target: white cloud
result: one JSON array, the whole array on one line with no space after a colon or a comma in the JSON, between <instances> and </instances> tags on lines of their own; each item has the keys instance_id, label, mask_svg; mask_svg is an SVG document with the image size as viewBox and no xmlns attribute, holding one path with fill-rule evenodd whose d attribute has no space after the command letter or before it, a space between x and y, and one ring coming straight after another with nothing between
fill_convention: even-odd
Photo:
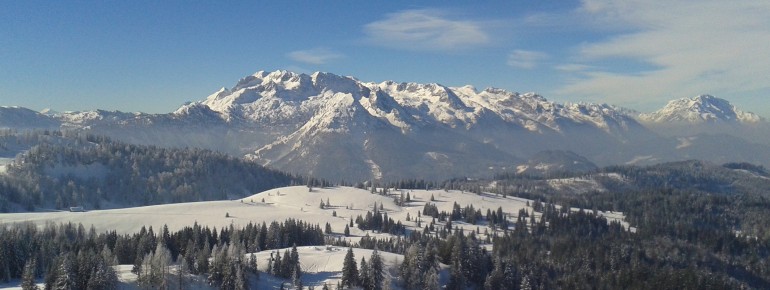
<instances>
[{"instance_id":1,"label":"white cloud","mask_svg":"<svg viewBox=\"0 0 770 290\"><path fill-rule=\"evenodd\" d=\"M593 69L593 67L588 65L582 64L570 63L566 63L568 64L563 64L555 66L554 69L561 71L568 72L584 72Z\"/></svg>"},{"instance_id":2,"label":"white cloud","mask_svg":"<svg viewBox=\"0 0 770 290\"><path fill-rule=\"evenodd\" d=\"M408 10L387 15L385 19L366 24L364 30L368 42L376 45L400 49L432 51L450 51L461 50L485 45L490 42L490 38L482 23L478 21L449 19L448 15L438 10Z\"/></svg>"},{"instance_id":3,"label":"white cloud","mask_svg":"<svg viewBox=\"0 0 770 290\"><path fill-rule=\"evenodd\" d=\"M548 57L546 53L536 51L522 50L513 50L509 55L506 63L510 66L518 68L529 69L533 68L541 61Z\"/></svg>"},{"instance_id":4,"label":"white cloud","mask_svg":"<svg viewBox=\"0 0 770 290\"><path fill-rule=\"evenodd\" d=\"M327 63L332 60L337 59L343 57L343 55L326 48L312 48L314 49L302 50L294 51L287 54L289 58L295 61L304 63L308 64L319 65Z\"/></svg>"},{"instance_id":5,"label":"white cloud","mask_svg":"<svg viewBox=\"0 0 770 290\"><path fill-rule=\"evenodd\" d=\"M704 93L719 94L723 97L730 98L740 94L770 90L768 79L770 72L770 16L770 1L733 1L707 0L694 2L662 1L633 1L585 0L579 12L587 19L593 19L594 29L603 30L599 26L613 24L621 32L599 41L585 43L577 48L576 63L565 66L565 71L601 61L609 70L592 69L588 71L580 69L576 70L573 81L560 89L559 93L578 96L600 96L607 100L618 102L638 101L642 99L658 102L675 97L686 97ZM632 63L641 63L648 67L645 71L628 72Z\"/></svg>"}]
</instances>

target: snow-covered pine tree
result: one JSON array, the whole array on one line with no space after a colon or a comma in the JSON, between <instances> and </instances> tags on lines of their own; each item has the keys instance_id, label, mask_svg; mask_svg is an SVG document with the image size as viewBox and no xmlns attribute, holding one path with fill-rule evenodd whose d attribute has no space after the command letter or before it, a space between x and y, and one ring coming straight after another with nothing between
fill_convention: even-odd
<instances>
[{"instance_id":1,"label":"snow-covered pine tree","mask_svg":"<svg viewBox=\"0 0 770 290\"><path fill-rule=\"evenodd\" d=\"M280 253L280 251L276 251L275 253L276 253L275 257L273 259L272 270L271 274L275 276L280 276L281 274L282 264L281 266L282 261Z\"/></svg>"},{"instance_id":2,"label":"snow-covered pine tree","mask_svg":"<svg viewBox=\"0 0 770 290\"><path fill-rule=\"evenodd\" d=\"M372 280L370 274L371 274L371 270L367 262L366 263L365 257L362 257L359 267L359 279L358 277L359 285L365 290L369 290L373 289Z\"/></svg>"},{"instance_id":3,"label":"snow-covered pine tree","mask_svg":"<svg viewBox=\"0 0 770 290\"><path fill-rule=\"evenodd\" d=\"M235 280L234 286L236 290L249 290L249 286L248 279L244 270L244 267L241 265L236 265Z\"/></svg>"},{"instance_id":4,"label":"snow-covered pine tree","mask_svg":"<svg viewBox=\"0 0 770 290\"><path fill-rule=\"evenodd\" d=\"M343 264L342 275L341 282L342 286L352 287L358 285L358 281L357 280L359 276L357 267L354 255L352 248L349 248L344 259Z\"/></svg>"},{"instance_id":5,"label":"snow-covered pine tree","mask_svg":"<svg viewBox=\"0 0 770 290\"><path fill-rule=\"evenodd\" d=\"M439 279L437 269L434 267L429 267L426 273L423 281L424 289L439 289Z\"/></svg>"},{"instance_id":6,"label":"snow-covered pine tree","mask_svg":"<svg viewBox=\"0 0 770 290\"><path fill-rule=\"evenodd\" d=\"M302 289L303 287L302 281L301 278L301 272L300 267L299 265L295 265L294 269L291 276L293 286L297 289Z\"/></svg>"},{"instance_id":7,"label":"snow-covered pine tree","mask_svg":"<svg viewBox=\"0 0 770 290\"><path fill-rule=\"evenodd\" d=\"M384 273L383 262L381 257L376 247L371 254L370 261L370 265L372 284L374 290L381 290L384 278Z\"/></svg>"},{"instance_id":8,"label":"snow-covered pine tree","mask_svg":"<svg viewBox=\"0 0 770 290\"><path fill-rule=\"evenodd\" d=\"M281 262L281 272L280 277L285 278L290 278L294 269L293 259L291 256L291 254L288 249L284 252L283 258Z\"/></svg>"},{"instance_id":9,"label":"snow-covered pine tree","mask_svg":"<svg viewBox=\"0 0 770 290\"><path fill-rule=\"evenodd\" d=\"M87 283L87 290L112 290L117 289L118 281L117 274L111 264L100 257L99 257L95 263L94 268Z\"/></svg>"},{"instance_id":10,"label":"snow-covered pine tree","mask_svg":"<svg viewBox=\"0 0 770 290\"><path fill-rule=\"evenodd\" d=\"M24 290L37 290L39 289L35 282L36 274L36 259L31 259L26 262L24 267L24 271L23 271L21 288Z\"/></svg>"},{"instance_id":11,"label":"snow-covered pine tree","mask_svg":"<svg viewBox=\"0 0 770 290\"><path fill-rule=\"evenodd\" d=\"M171 255L164 242L160 239L157 244L155 251L152 258L152 277L153 285L157 285L162 289L168 289L168 284L167 277L169 276L172 259Z\"/></svg>"},{"instance_id":12,"label":"snow-covered pine tree","mask_svg":"<svg viewBox=\"0 0 770 290\"><path fill-rule=\"evenodd\" d=\"M53 285L52 290L74 290L76 286L75 276L75 272L74 257L70 254L66 254L60 261L57 267L56 272L56 278Z\"/></svg>"},{"instance_id":13,"label":"snow-covered pine tree","mask_svg":"<svg viewBox=\"0 0 770 290\"><path fill-rule=\"evenodd\" d=\"M184 255L180 254L177 259L178 263L177 277L177 281L178 289L180 290L185 289L187 282L185 276L190 273L190 270L187 261L187 257Z\"/></svg>"}]
</instances>

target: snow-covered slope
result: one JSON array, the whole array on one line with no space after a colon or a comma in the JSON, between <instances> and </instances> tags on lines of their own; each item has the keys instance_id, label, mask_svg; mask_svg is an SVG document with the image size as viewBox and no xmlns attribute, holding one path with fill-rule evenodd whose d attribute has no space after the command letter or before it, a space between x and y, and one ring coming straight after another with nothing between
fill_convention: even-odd
<instances>
[{"instance_id":1,"label":"snow-covered slope","mask_svg":"<svg viewBox=\"0 0 770 290\"><path fill-rule=\"evenodd\" d=\"M684 98L670 101L666 106L655 112L637 115L638 120L648 128L661 136L670 137L680 140L689 139L697 135L719 135L725 139L718 142L722 144L729 144L756 143L770 146L770 124L763 118L753 113L741 110L726 100L708 95L703 95L690 98ZM703 152L705 156L723 154L720 150L712 152ZM737 152L745 156L764 152ZM685 144L677 144L677 150L682 149L692 141ZM712 147L716 144L709 143L701 145L708 147ZM763 158L755 162L767 164ZM698 138L699 143L708 139ZM717 159L708 159L713 161Z\"/></svg>"},{"instance_id":2,"label":"snow-covered slope","mask_svg":"<svg viewBox=\"0 0 770 290\"><path fill-rule=\"evenodd\" d=\"M538 175L547 176L548 174L569 172L573 173L582 172L586 172L598 169L596 165L584 157L569 151L547 150L536 154L529 159L526 164L518 166L516 172L520 174Z\"/></svg>"},{"instance_id":3,"label":"snow-covered slope","mask_svg":"<svg viewBox=\"0 0 770 290\"><path fill-rule=\"evenodd\" d=\"M321 224L330 223L334 233L341 234L351 218L361 215L365 216L367 211L372 211L374 204L381 205L390 218L402 222L408 229L423 230L416 223L416 218L426 203L434 203L440 211L451 212L455 202L463 207L470 204L484 212L488 209L494 210L500 207L514 222L519 210L526 207L531 214L532 210L526 205L529 200L511 197L503 197L486 193L480 194L450 190L404 190L404 194L409 193L412 201L401 207L394 203L394 198L402 191L391 191L391 196L372 194L367 190L347 187L323 188L314 188L311 193L305 185L273 189L238 200L216 201L171 204L152 206L104 210L92 210L85 212L39 212L0 214L0 223L31 222L42 225L48 222L65 222L82 223L87 227L93 224L97 231L115 230L119 233L131 233L138 232L142 226L152 227L157 230L166 224L171 231L179 230L196 222L201 225L220 228L231 225L240 226L256 222L282 221L291 218ZM367 234L374 236L387 235L350 227L351 240L356 241ZM476 230L477 226L456 221L455 225L469 232ZM319 204L328 200L330 206L321 209ZM622 216L615 214L613 219L622 220ZM411 221L406 221L407 214L411 216ZM436 201L429 201L432 195ZM423 219L423 226L427 221Z\"/></svg>"},{"instance_id":4,"label":"snow-covered slope","mask_svg":"<svg viewBox=\"0 0 770 290\"><path fill-rule=\"evenodd\" d=\"M6 128L13 129L31 129L35 128L46 129L57 129L61 124L55 119L43 114L31 110L26 108L16 107L0 106L0 129Z\"/></svg>"},{"instance_id":5,"label":"snow-covered slope","mask_svg":"<svg viewBox=\"0 0 770 290\"><path fill-rule=\"evenodd\" d=\"M277 221L281 222L290 218L300 220L323 227L328 222L332 226L333 235L351 241L358 241L367 234L373 237L384 237L389 235L350 227L351 237L346 237L342 234L345 226L359 215L366 216L366 212L371 210L375 203L382 206L389 217L401 222L410 230L423 230L415 224L418 214L433 194L436 198L435 203L439 210L451 212L454 201L463 206L473 204L475 208L484 210L501 207L513 224L520 208L527 207L529 212L533 212L524 199L499 197L491 194L480 195L456 191L430 190L414 190L410 192L413 201L402 207L395 204L393 197L372 194L367 190L346 187L328 188L314 188L311 193L305 185L272 189L238 200L186 203L108 210L96 210L84 212L47 212L0 214L0 226L16 222L29 222L42 226L49 222L68 222L81 223L88 229L92 224L97 232L116 230L120 234L136 233L144 226L159 230L166 224L171 232L196 224L203 226L221 228L230 226L241 227L247 224ZM303 275L303 283L307 286L313 285L319 290L324 283L335 286L341 277L342 262L348 248L319 246L298 247ZM404 260L402 255L379 251L386 268L393 270L387 275L397 275L397 269L391 269ZM263 273L259 281L254 281L256 289L278 289L282 280ZM130 273L131 266L119 266L123 289L140 289L135 286L136 276ZM255 253L260 270L264 271L272 250ZM368 260L373 250L353 249L358 262L363 256ZM469 233L478 227L455 220L454 224ZM486 238L484 229L494 231L483 223L478 223L481 230L479 237ZM188 289L214 289L193 283ZM323 210L318 206L322 200L331 204ZM621 215L607 213L609 219L622 219ZM17 283L4 284L0 283L0 287L16 287ZM422 218L422 226L429 224L430 218ZM438 222L436 226L443 226L443 222ZM411 216L411 221L406 220L407 215ZM392 191L393 196L400 191ZM497 229L499 235L503 230Z\"/></svg>"},{"instance_id":6,"label":"snow-covered slope","mask_svg":"<svg viewBox=\"0 0 770 290\"><path fill-rule=\"evenodd\" d=\"M617 112L613 106L594 104L561 104L550 102L543 97L532 93L522 94L491 88L479 91L470 86L458 87L448 87L438 84L398 83L391 81L376 83L361 82L354 78L319 72L309 75L283 71L267 72L261 71L242 79L231 89L223 88L208 97L201 103L222 114L228 120L244 119L261 123L279 123L298 120L329 125L335 118L354 116L345 114L343 108L363 109L366 114L405 131L421 126L443 124L452 127L474 127L490 114L496 115L501 121L535 132L546 130L561 131L564 123L588 124L609 132L627 127L635 122L624 114Z\"/></svg>"},{"instance_id":7,"label":"snow-covered slope","mask_svg":"<svg viewBox=\"0 0 770 290\"><path fill-rule=\"evenodd\" d=\"M640 121L658 123L673 122L681 122L697 124L707 122L725 122L748 123L756 123L764 120L754 113L741 111L726 100L709 95L702 95L691 98L684 98L670 101L666 106L659 110L652 113L642 114L639 115Z\"/></svg>"},{"instance_id":8,"label":"snow-covered slope","mask_svg":"<svg viewBox=\"0 0 770 290\"><path fill-rule=\"evenodd\" d=\"M406 178L444 179L460 176L487 176L494 172L515 170L516 166L525 164L524 158L545 150L571 151L599 165L623 164L641 156L649 156L648 160L670 161L691 158L679 145L678 138L700 133L731 133L749 141L770 144L770 126L758 133L758 126L766 123L757 115L740 111L726 101L708 95L674 101L656 113L644 114L606 104L580 103L556 103L534 93L519 93L493 88L480 90L470 86L450 87L435 83L363 82L353 77L317 72L309 75L280 70L272 72L261 71L243 78L230 88L222 88L202 100L185 104L170 114L154 114L96 111L37 114L26 114L45 121L16 121L4 123L4 119L20 119L0 111L0 127L33 126L83 130L138 144L183 147L203 147L249 158L276 169L335 180L401 179ZM673 123L687 125L671 129ZM691 124L701 124L694 132ZM752 152L739 152L743 156Z\"/></svg>"},{"instance_id":9,"label":"snow-covered slope","mask_svg":"<svg viewBox=\"0 0 770 290\"><path fill-rule=\"evenodd\" d=\"M290 171L304 172L331 179L402 178L417 175L426 178L444 178L463 175L481 175L513 166L520 162L518 156L532 154L546 147L569 149L567 140L574 139L573 144L607 141L612 145L629 140L645 129L632 118L607 105L595 104L557 104L533 93L522 94L491 88L479 91L470 86L449 87L433 83L362 82L354 78L319 72L309 75L283 71L267 72L261 71L241 79L231 89L223 88L196 104L208 106L230 124L245 128L261 128L274 134L274 140L261 144L253 144L254 150L247 156L266 165ZM600 150L584 152L588 155L599 154Z\"/></svg>"}]
</instances>

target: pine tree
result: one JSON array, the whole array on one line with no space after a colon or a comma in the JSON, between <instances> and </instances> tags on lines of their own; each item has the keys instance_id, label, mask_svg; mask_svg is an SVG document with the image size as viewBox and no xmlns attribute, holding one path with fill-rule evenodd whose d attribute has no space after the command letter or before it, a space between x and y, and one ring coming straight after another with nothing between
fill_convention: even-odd
<instances>
[{"instance_id":1,"label":"pine tree","mask_svg":"<svg viewBox=\"0 0 770 290\"><path fill-rule=\"evenodd\" d=\"M406 289L416 289L419 283L419 279L415 277L419 275L418 271L420 266L419 257L420 256L419 249L419 245L413 244L409 246L404 254L404 259L399 268L399 275L404 284Z\"/></svg>"},{"instance_id":2,"label":"pine tree","mask_svg":"<svg viewBox=\"0 0 770 290\"><path fill-rule=\"evenodd\" d=\"M484 289L491 290L500 289L502 285L501 284L504 278L503 273L504 270L500 258L496 258L494 266L494 270L486 277L484 284Z\"/></svg>"},{"instance_id":3,"label":"pine tree","mask_svg":"<svg viewBox=\"0 0 770 290\"><path fill-rule=\"evenodd\" d=\"M359 265L360 266L359 271L359 279L358 277L359 284L363 289L367 290L371 290L372 288L371 270L369 266L366 262L365 257L362 257L361 261Z\"/></svg>"},{"instance_id":4,"label":"pine tree","mask_svg":"<svg viewBox=\"0 0 770 290\"><path fill-rule=\"evenodd\" d=\"M521 278L521 283L519 289L524 290L531 290L532 288L532 286L530 282L529 276L525 275Z\"/></svg>"},{"instance_id":5,"label":"pine tree","mask_svg":"<svg viewBox=\"0 0 770 290\"><path fill-rule=\"evenodd\" d=\"M35 282L36 274L36 259L29 259L25 265L22 277L22 282L21 286L23 290L37 290L39 289Z\"/></svg>"},{"instance_id":6,"label":"pine tree","mask_svg":"<svg viewBox=\"0 0 770 290\"><path fill-rule=\"evenodd\" d=\"M344 259L343 263L342 276L341 280L342 286L352 287L359 285L357 280L359 276L357 267L354 255L352 248L349 248Z\"/></svg>"},{"instance_id":7,"label":"pine tree","mask_svg":"<svg viewBox=\"0 0 770 290\"><path fill-rule=\"evenodd\" d=\"M236 272L239 267L235 261L228 258L226 258L223 265L221 278L219 288L225 290L230 290L235 289L236 281ZM209 282L212 284L214 283Z\"/></svg>"},{"instance_id":8,"label":"pine tree","mask_svg":"<svg viewBox=\"0 0 770 290\"><path fill-rule=\"evenodd\" d=\"M282 264L281 266L282 260L280 255L280 251L276 251L276 253L275 257L273 261L272 271L271 274L273 274L275 276L281 276L281 274Z\"/></svg>"},{"instance_id":9,"label":"pine tree","mask_svg":"<svg viewBox=\"0 0 770 290\"><path fill-rule=\"evenodd\" d=\"M182 255L181 255L176 259L178 260L177 281L178 289L180 290L185 289L187 283L186 282L185 276L190 273L190 270L188 265L186 256Z\"/></svg>"},{"instance_id":10,"label":"pine tree","mask_svg":"<svg viewBox=\"0 0 770 290\"><path fill-rule=\"evenodd\" d=\"M374 290L381 290L384 278L384 273L383 262L381 257L378 252L376 246L371 255L370 260L370 268L371 272L370 277L371 277L372 285Z\"/></svg>"},{"instance_id":11,"label":"pine tree","mask_svg":"<svg viewBox=\"0 0 770 290\"><path fill-rule=\"evenodd\" d=\"M141 259L140 268L139 266L140 271L137 275L137 282L140 287L148 288L154 286L152 266L152 253L148 253Z\"/></svg>"},{"instance_id":12,"label":"pine tree","mask_svg":"<svg viewBox=\"0 0 770 290\"><path fill-rule=\"evenodd\" d=\"M450 280L447 286L447 289L455 289L460 290L465 289L466 279L462 268L462 264L458 262L454 262L451 266L450 275Z\"/></svg>"},{"instance_id":13,"label":"pine tree","mask_svg":"<svg viewBox=\"0 0 770 290\"><path fill-rule=\"evenodd\" d=\"M118 281L117 274L112 266L108 262L101 258L98 258L95 265L92 273L87 283L87 290L108 290L117 289Z\"/></svg>"},{"instance_id":14,"label":"pine tree","mask_svg":"<svg viewBox=\"0 0 770 290\"><path fill-rule=\"evenodd\" d=\"M424 286L423 289L439 289L439 280L438 273L435 267L429 267L425 275L423 283Z\"/></svg>"},{"instance_id":15,"label":"pine tree","mask_svg":"<svg viewBox=\"0 0 770 290\"><path fill-rule=\"evenodd\" d=\"M158 242L154 253L152 257L152 275L152 284L160 287L160 289L168 289L168 284L167 278L170 273L170 268L172 261L171 255L165 244L161 238Z\"/></svg>"},{"instance_id":16,"label":"pine tree","mask_svg":"<svg viewBox=\"0 0 770 290\"><path fill-rule=\"evenodd\" d=\"M289 251L290 250L286 250L284 253L283 258L281 262L281 272L280 277L285 278L290 278L294 269L294 264L293 262L294 260Z\"/></svg>"},{"instance_id":17,"label":"pine tree","mask_svg":"<svg viewBox=\"0 0 770 290\"><path fill-rule=\"evenodd\" d=\"M250 272L258 276L258 264L257 259L255 253L251 253L249 256L248 267L247 267Z\"/></svg>"},{"instance_id":18,"label":"pine tree","mask_svg":"<svg viewBox=\"0 0 770 290\"><path fill-rule=\"evenodd\" d=\"M74 257L71 256L71 254L67 254L61 259L59 264L56 270L56 278L52 289L57 290L74 290L76 286L75 277L74 266Z\"/></svg>"},{"instance_id":19,"label":"pine tree","mask_svg":"<svg viewBox=\"0 0 770 290\"><path fill-rule=\"evenodd\" d=\"M105 244L102 249L101 254L100 252L101 257L108 265L113 266L118 265L118 261L117 258L112 252L109 247Z\"/></svg>"},{"instance_id":20,"label":"pine tree","mask_svg":"<svg viewBox=\"0 0 770 290\"><path fill-rule=\"evenodd\" d=\"M297 243L293 244L291 251L290 262L290 263L292 267L299 266L299 256L296 244Z\"/></svg>"},{"instance_id":21,"label":"pine tree","mask_svg":"<svg viewBox=\"0 0 770 290\"><path fill-rule=\"evenodd\" d=\"M302 289L303 285L302 286L301 273L300 266L298 265L297 264L294 268L294 269L291 276L292 280L292 284L294 285L296 289Z\"/></svg>"},{"instance_id":22,"label":"pine tree","mask_svg":"<svg viewBox=\"0 0 770 290\"><path fill-rule=\"evenodd\" d=\"M249 286L248 279L242 265L236 261L235 270L235 274L234 289L237 290L249 290Z\"/></svg>"}]
</instances>

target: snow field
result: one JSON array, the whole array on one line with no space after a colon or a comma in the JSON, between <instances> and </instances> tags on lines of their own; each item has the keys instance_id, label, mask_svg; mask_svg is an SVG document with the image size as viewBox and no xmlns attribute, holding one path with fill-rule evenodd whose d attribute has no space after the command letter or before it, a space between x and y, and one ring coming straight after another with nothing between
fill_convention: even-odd
<instances>
[{"instance_id":1,"label":"snow field","mask_svg":"<svg viewBox=\"0 0 770 290\"><path fill-rule=\"evenodd\" d=\"M6 166L9 164L13 163L14 159L12 158L0 158L0 174L5 174L6 172Z\"/></svg>"},{"instance_id":2,"label":"snow field","mask_svg":"<svg viewBox=\"0 0 770 290\"><path fill-rule=\"evenodd\" d=\"M41 226L47 223L81 223L87 228L93 225L97 232L115 230L120 234L138 232L142 226L152 226L157 233L165 224L173 232L196 222L200 225L219 228L231 225L238 227L244 226L250 222L255 223L282 221L293 218L324 227L327 221L331 226L335 236L355 242L365 235L376 237L389 237L389 234L361 230L356 227L350 227L351 237L345 237L341 234L351 218L355 219L358 215L365 216L367 211L372 211L375 203L391 218L404 224L408 230L423 230L416 227L416 219L426 203L434 203L439 211L451 212L455 202L462 208L472 205L485 215L488 208L494 211L500 206L513 225L520 209L526 208L532 217L539 218L540 213L534 213L527 203L534 204L531 200L513 197L504 197L486 193L479 195L471 192L435 190L391 190L388 196L373 194L366 190L348 187L316 188L309 190L304 185L274 189L236 200L172 204L108 210L93 210L85 212L72 212L60 211L0 214L0 225L21 222L31 222ZM348 248L327 246L298 247L303 275L302 279L305 286L321 287L325 283L335 286L341 277L342 262ZM120 289L136 289L136 276L130 272L131 265L119 265L117 269L120 281ZM380 251L386 269L394 282L397 271L394 267L404 259L402 255ZM260 289L279 289L283 280L263 273L259 281L251 281ZM483 220L478 226L459 221L453 221L453 227L459 227L468 234L479 230L479 237L483 239L485 230L492 232ZM265 271L271 254L279 250L282 255L286 249L256 252L260 270ZM203 276L190 276L188 289L210 289ZM616 220L623 222L623 214L616 212L599 212L611 221ZM402 193L410 196L411 202L399 207L393 200ZM368 261L372 250L354 249L357 263L364 256ZM0 285L1 289L19 289L19 281ZM432 218L422 216L422 227L428 226ZM320 203L329 201L329 206L320 209ZM445 223L437 221L437 227L442 228ZM405 221L408 213L412 221ZM432 195L435 201L430 202Z\"/></svg>"},{"instance_id":3,"label":"snow field","mask_svg":"<svg viewBox=\"0 0 770 290\"><path fill-rule=\"evenodd\" d=\"M461 207L472 205L485 216L487 209L494 210L501 206L510 221L514 222L520 209L527 208L528 212L538 218L539 214L526 205L529 200L511 197L504 197L486 193L479 195L470 192L435 190L390 190L390 196L372 194L367 190L348 187L314 188L310 192L306 186L295 186L269 190L237 200L184 203L106 210L90 210L86 212L76 212L58 211L0 214L0 224L20 222L30 222L42 225L48 222L60 223L81 223L87 228L93 225L98 232L114 230L121 234L138 232L142 226L151 227L157 231L165 225L173 232L197 222L199 225L219 228L231 225L238 227L251 223L282 221L291 218L297 219L324 227L327 222L331 225L333 232L340 236L351 217L355 219L358 215L365 216L367 211L372 211L375 203L395 221L400 221L410 230L423 230L416 228L416 219L426 203L433 203L441 211L451 212L455 202ZM390 235L360 230L356 227L350 227L351 241L356 241L367 234L373 237L381 237ZM483 236L486 224L473 225L454 220L453 225L459 227L468 233L479 229ZM403 192L405 196L408 192L412 201L403 206L399 206L392 200ZM598 212L611 220L623 221L622 213ZM422 217L422 228L430 223L431 217ZM331 203L324 209L320 209L320 202ZM407 214L411 217L411 221L406 221ZM436 201L429 202L432 195ZM336 210L336 218L332 215ZM437 222L440 227L444 224Z\"/></svg>"}]
</instances>

